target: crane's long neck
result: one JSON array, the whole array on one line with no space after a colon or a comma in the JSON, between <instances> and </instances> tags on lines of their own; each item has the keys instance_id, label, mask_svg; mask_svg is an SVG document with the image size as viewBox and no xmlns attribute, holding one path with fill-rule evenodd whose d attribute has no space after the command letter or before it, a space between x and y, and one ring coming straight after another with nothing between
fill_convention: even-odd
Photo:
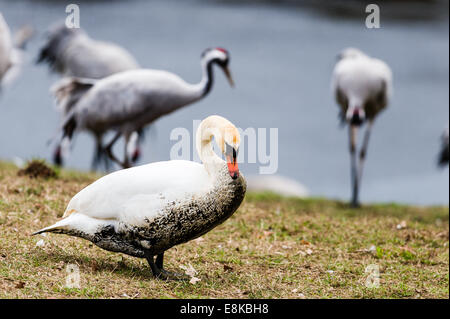
<instances>
[{"instance_id":1,"label":"crane's long neck","mask_svg":"<svg viewBox=\"0 0 450 319\"><path fill-rule=\"evenodd\" d=\"M202 76L201 81L196 84L185 83L185 90L173 104L171 108L166 110L169 112L173 111L177 109L200 100L208 94L211 89L213 82L213 60L205 58L201 60Z\"/></svg>"},{"instance_id":2,"label":"crane's long neck","mask_svg":"<svg viewBox=\"0 0 450 319\"><path fill-rule=\"evenodd\" d=\"M210 91L212 87L213 83L213 65L212 60L206 59L202 59L201 63L202 73L202 78L200 82L196 85L195 86L199 98L202 98L207 95Z\"/></svg>"}]
</instances>

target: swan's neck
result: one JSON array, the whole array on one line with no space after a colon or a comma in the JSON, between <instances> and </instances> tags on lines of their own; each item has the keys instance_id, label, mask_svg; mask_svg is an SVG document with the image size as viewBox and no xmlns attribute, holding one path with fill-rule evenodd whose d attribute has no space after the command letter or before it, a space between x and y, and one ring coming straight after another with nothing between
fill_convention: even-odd
<instances>
[{"instance_id":1,"label":"swan's neck","mask_svg":"<svg viewBox=\"0 0 450 319\"><path fill-rule=\"evenodd\" d=\"M199 130L197 134L197 150L200 158L205 168L210 176L214 178L218 176L226 166L226 162L222 159L214 152L213 147L213 136L219 136L217 130L213 127L205 127L201 130L199 126Z\"/></svg>"},{"instance_id":2,"label":"swan's neck","mask_svg":"<svg viewBox=\"0 0 450 319\"><path fill-rule=\"evenodd\" d=\"M202 149L200 155L200 157L203 163L205 168L210 176L214 178L223 173L223 169L226 168L226 162L219 157L213 150L213 143L211 139L210 141L206 142L202 142Z\"/></svg>"}]
</instances>

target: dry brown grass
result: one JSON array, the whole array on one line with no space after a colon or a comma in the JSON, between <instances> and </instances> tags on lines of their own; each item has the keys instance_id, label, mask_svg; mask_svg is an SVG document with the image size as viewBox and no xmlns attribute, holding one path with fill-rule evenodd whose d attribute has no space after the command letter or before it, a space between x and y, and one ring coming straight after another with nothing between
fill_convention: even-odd
<instances>
[{"instance_id":1,"label":"dry brown grass","mask_svg":"<svg viewBox=\"0 0 450 319\"><path fill-rule=\"evenodd\" d=\"M194 284L186 282L167 282L153 279L147 261L120 254L104 251L87 241L62 235L30 236L32 232L54 222L61 217L66 205L72 196L99 176L74 172L61 172L56 179L31 179L25 176L17 176L17 169L10 164L0 163L0 298L449 298L449 239L448 207L421 208L395 205L370 205L354 211L341 202L318 199L284 199L266 194L248 194L244 203L233 217L200 239L171 249L166 253L165 264L169 270L182 271L180 267L192 265L200 281ZM80 268L81 288L66 288L66 266L74 263ZM380 288L367 288L365 268L371 264L379 265L381 273ZM35 246L40 239L44 241L44 246ZM399 223L407 227L397 230Z\"/></svg>"}]
</instances>

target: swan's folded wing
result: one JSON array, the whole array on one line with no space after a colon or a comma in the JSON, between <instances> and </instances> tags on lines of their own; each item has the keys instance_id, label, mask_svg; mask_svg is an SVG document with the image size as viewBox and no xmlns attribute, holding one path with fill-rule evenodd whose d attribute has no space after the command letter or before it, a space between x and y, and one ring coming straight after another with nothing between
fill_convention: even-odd
<instances>
[{"instance_id":1,"label":"swan's folded wing","mask_svg":"<svg viewBox=\"0 0 450 319\"><path fill-rule=\"evenodd\" d=\"M139 226L143 226L151 222L155 218L160 215L164 214L170 202L167 198L160 194L140 194L130 198L130 199L123 204L121 211L118 218L119 221L128 225Z\"/></svg>"},{"instance_id":2,"label":"swan's folded wing","mask_svg":"<svg viewBox=\"0 0 450 319\"><path fill-rule=\"evenodd\" d=\"M66 210L65 216L75 212L84 214L91 217L126 222L130 221L136 225L160 212L166 203L184 199L189 194L199 194L210 186L210 180L202 164L186 161L168 161L149 164L115 172L105 176L88 186L73 197Z\"/></svg>"}]
</instances>

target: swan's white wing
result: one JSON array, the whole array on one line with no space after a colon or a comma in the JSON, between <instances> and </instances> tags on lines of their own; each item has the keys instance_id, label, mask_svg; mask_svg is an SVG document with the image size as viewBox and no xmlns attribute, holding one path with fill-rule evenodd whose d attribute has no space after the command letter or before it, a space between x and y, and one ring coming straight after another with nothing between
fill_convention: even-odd
<instances>
[{"instance_id":1,"label":"swan's white wing","mask_svg":"<svg viewBox=\"0 0 450 319\"><path fill-rule=\"evenodd\" d=\"M203 194L211 185L211 180L202 164L188 161L167 161L154 163L118 171L105 176L88 186L73 197L66 210L66 215L77 213L83 214L97 219L119 221L129 224L136 225L140 224L146 219L151 220L156 214L160 213L162 208L169 203L178 200L188 198L196 194Z\"/></svg>"}]
</instances>

